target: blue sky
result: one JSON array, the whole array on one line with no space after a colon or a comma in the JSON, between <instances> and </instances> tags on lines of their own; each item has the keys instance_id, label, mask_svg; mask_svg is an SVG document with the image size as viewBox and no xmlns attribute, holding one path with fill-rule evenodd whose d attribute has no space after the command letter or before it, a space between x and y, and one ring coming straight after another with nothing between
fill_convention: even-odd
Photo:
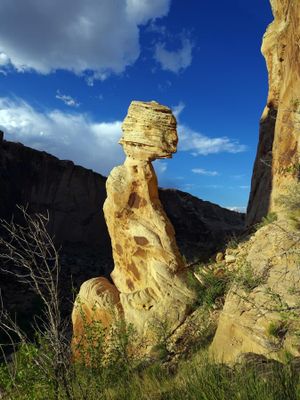
<instances>
[{"instance_id":1,"label":"blue sky","mask_svg":"<svg viewBox=\"0 0 300 400\"><path fill-rule=\"evenodd\" d=\"M177 188L226 207L245 208L248 200L252 169L258 138L258 124L267 96L267 74L264 60L260 52L261 40L267 26L273 19L268 0L218 0L213 2L200 0L28 0L21 3L17 0L0 1L0 14L3 18L0 27L0 126L7 140L18 141L107 175L112 167L123 162L123 152L117 142L121 133L120 126L131 100L155 100L171 107L178 118L179 148L173 159L155 162L160 186Z\"/></svg>"}]
</instances>

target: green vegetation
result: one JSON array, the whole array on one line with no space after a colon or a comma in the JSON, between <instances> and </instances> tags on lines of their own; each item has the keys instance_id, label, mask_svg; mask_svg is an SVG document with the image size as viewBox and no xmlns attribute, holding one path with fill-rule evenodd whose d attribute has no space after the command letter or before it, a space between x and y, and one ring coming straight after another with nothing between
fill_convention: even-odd
<instances>
[{"instance_id":1,"label":"green vegetation","mask_svg":"<svg viewBox=\"0 0 300 400\"><path fill-rule=\"evenodd\" d=\"M255 274L252 268L250 263L245 260L244 260L242 264L236 272L234 277L234 281L237 287L244 289L247 293L251 291L256 287L264 283L265 279L263 275L259 275Z\"/></svg>"},{"instance_id":2,"label":"green vegetation","mask_svg":"<svg viewBox=\"0 0 300 400\"><path fill-rule=\"evenodd\" d=\"M291 107L293 112L297 112L300 105L300 99L298 98L294 98L296 99L292 99L291 102Z\"/></svg>"},{"instance_id":3,"label":"green vegetation","mask_svg":"<svg viewBox=\"0 0 300 400\"><path fill-rule=\"evenodd\" d=\"M268 327L268 332L267 330L268 335L273 337L275 338L282 339L285 335L288 329L287 321L280 320L276 321L271 321Z\"/></svg>"},{"instance_id":4,"label":"green vegetation","mask_svg":"<svg viewBox=\"0 0 300 400\"><path fill-rule=\"evenodd\" d=\"M276 213L274 212L270 212L264 217L262 219L260 223L256 224L256 229L259 229L267 225L276 222L278 218Z\"/></svg>"},{"instance_id":5,"label":"green vegetation","mask_svg":"<svg viewBox=\"0 0 300 400\"><path fill-rule=\"evenodd\" d=\"M43 313L37 325L33 325L35 340L30 340L5 310L0 310L0 329L12 339L14 353L9 359L5 357L5 345L0 345L3 356L0 365L0 398L4 400L164 400L170 399L205 400L300 400L300 376L292 357L287 357L286 365L274 362L267 363L257 361L248 365L239 364L231 368L222 364L215 364L208 356L206 348L214 328L213 324L208 324L205 332L201 331L201 350L194 350L194 355L187 360L180 359L176 361L168 345L170 330L166 321L153 321L153 329L157 342L150 357L141 356L140 350L141 345L133 328L122 320L116 321L109 331L105 330L99 321L87 321L83 311L81 315L84 332L83 338L74 338L71 352L70 336L61 317L58 291L58 255L50 238L46 233L44 217L38 216L34 220L24 211L24 217L30 229L26 230L15 225L6 225L11 239L1 244L8 249L0 255L0 259L13 260L17 270L17 277L28 283L41 300ZM264 282L265 277L256 275L245 258L240 255L235 269L229 271L222 262L208 265L198 265L195 270L198 280L192 272L189 276L189 284L198 294L196 306L202 313L204 320L208 321L211 313L220 308L229 289L233 287L249 292ZM270 288L268 292L272 301L270 305L281 313L280 320L270 323L267 332L270 337L280 342L286 334L288 323L284 316L287 311L287 305ZM23 248L14 246L18 238L22 238Z\"/></svg>"},{"instance_id":6,"label":"green vegetation","mask_svg":"<svg viewBox=\"0 0 300 400\"><path fill-rule=\"evenodd\" d=\"M197 294L196 307L201 306L208 308L210 308L215 305L217 300L223 298L227 292L230 286L232 279L232 274L228 271L217 274L212 270L203 270L202 266L196 268L196 273L201 281L201 282L195 277L194 273L190 272L188 276L189 281L189 285L195 290Z\"/></svg>"},{"instance_id":7,"label":"green vegetation","mask_svg":"<svg viewBox=\"0 0 300 400\"><path fill-rule=\"evenodd\" d=\"M240 239L235 235L233 235L233 237L232 235L226 245L226 248L229 249L236 249L238 246L240 242Z\"/></svg>"},{"instance_id":8,"label":"green vegetation","mask_svg":"<svg viewBox=\"0 0 300 400\"><path fill-rule=\"evenodd\" d=\"M67 396L65 390L46 378L34 361L39 351L44 351L43 347L27 346L21 348L16 357L18 361L18 369L12 386L11 374L7 370L13 366L0 367L0 385L6 393L4 399L15 400L59 400L71 399L104 400L141 400L164 399L235 400L281 400L285 399L296 400L300 399L299 375L290 362L285 366L276 364L264 365L259 363L247 367L242 365L232 368L222 365L213 364L207 357L206 352L198 353L192 360L180 362L177 374L169 372L167 368L157 362L145 368L142 364L130 369L119 370L117 375L112 365L102 370L74 363L69 370L70 397Z\"/></svg>"},{"instance_id":9,"label":"green vegetation","mask_svg":"<svg viewBox=\"0 0 300 400\"><path fill-rule=\"evenodd\" d=\"M286 194L280 195L277 200L277 204L282 207L289 221L294 229L300 230L300 182L294 183L289 185L286 190Z\"/></svg>"}]
</instances>

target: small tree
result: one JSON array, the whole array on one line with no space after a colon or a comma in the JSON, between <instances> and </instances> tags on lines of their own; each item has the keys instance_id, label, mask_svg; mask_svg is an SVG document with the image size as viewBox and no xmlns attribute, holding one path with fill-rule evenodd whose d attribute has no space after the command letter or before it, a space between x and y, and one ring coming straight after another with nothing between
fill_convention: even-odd
<instances>
[{"instance_id":1,"label":"small tree","mask_svg":"<svg viewBox=\"0 0 300 400\"><path fill-rule=\"evenodd\" d=\"M47 224L49 220L49 214L44 215L40 214L30 215L25 208L19 207L24 222L21 226L13 220L9 222L1 220L1 227L4 233L0 240L0 258L2 272L12 275L17 281L27 284L39 297L42 301L43 307L42 315L35 318L33 322L38 346L42 347L44 351L38 351L31 360L43 377L53 384L54 398L58 399L60 388L63 388L67 399L72 399L71 388L68 379L70 356L70 348L66 332L67 324L62 318L60 309L59 288L59 275L60 269L58 252L51 237L47 231ZM30 346L30 341L25 333L19 327L17 323L3 307L3 301L1 301L0 320L0 330L8 336L14 349L20 345L28 350ZM11 369L11 383L17 385L16 376L18 357L15 357L15 369ZM5 354L2 346L2 351L5 359Z\"/></svg>"}]
</instances>

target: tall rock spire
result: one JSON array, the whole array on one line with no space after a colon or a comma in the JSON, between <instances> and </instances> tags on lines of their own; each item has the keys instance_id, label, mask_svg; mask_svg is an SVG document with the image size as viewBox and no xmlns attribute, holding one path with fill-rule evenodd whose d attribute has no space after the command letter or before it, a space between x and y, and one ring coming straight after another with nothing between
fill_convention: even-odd
<instances>
[{"instance_id":1,"label":"tall rock spire","mask_svg":"<svg viewBox=\"0 0 300 400\"><path fill-rule=\"evenodd\" d=\"M155 320L167 321L170 331L176 329L183 321L190 311L195 295L188 287L186 280L187 273L176 243L174 229L163 209L158 194L157 178L151 162L160 158L171 158L176 151L178 139L176 128L176 120L169 108L154 102L132 101L122 127L123 135L120 141L126 155L126 159L123 165L114 168L106 181L107 197L103 209L112 243L114 269L111 275L115 288L104 283L103 278L97 282L93 279L84 283L79 293L80 303L88 304L88 309L94 306L101 311L97 314L104 316L112 306L121 309L126 322L133 324L140 336L148 336ZM78 304L74 307L73 318L75 336L80 318ZM102 322L106 324L109 319L106 315ZM115 293L115 289L119 292L119 299ZM100 284L95 290L95 282ZM89 286L93 286L93 290L89 290Z\"/></svg>"}]
</instances>

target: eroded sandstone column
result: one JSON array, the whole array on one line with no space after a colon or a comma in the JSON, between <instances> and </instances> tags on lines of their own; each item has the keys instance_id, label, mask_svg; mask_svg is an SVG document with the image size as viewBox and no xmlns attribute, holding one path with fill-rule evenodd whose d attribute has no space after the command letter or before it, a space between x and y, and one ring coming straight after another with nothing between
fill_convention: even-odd
<instances>
[{"instance_id":1,"label":"eroded sandstone column","mask_svg":"<svg viewBox=\"0 0 300 400\"><path fill-rule=\"evenodd\" d=\"M156 159L171 158L176 151L178 139L176 128L176 120L170 109L155 102L146 102L132 101L122 127L123 135L120 141L126 155L126 159L123 165L113 168L107 180L107 197L103 208L112 243L114 263L114 269L111 275L115 287L111 286L103 278L98 282L91 280L84 283L79 294L80 302L88 303L87 308L97 308L97 314L106 326L112 309L118 310L118 317L123 316L128 323L132 323L141 336L148 336L156 321L166 322L170 332L180 325L190 311L195 295L188 287L186 280L187 271L176 244L174 228L167 217L159 200L157 178L151 162ZM77 301L73 313L74 334L78 333L79 322ZM94 285L94 290L89 292L89 285ZM116 289L120 296L115 296Z\"/></svg>"}]
</instances>

